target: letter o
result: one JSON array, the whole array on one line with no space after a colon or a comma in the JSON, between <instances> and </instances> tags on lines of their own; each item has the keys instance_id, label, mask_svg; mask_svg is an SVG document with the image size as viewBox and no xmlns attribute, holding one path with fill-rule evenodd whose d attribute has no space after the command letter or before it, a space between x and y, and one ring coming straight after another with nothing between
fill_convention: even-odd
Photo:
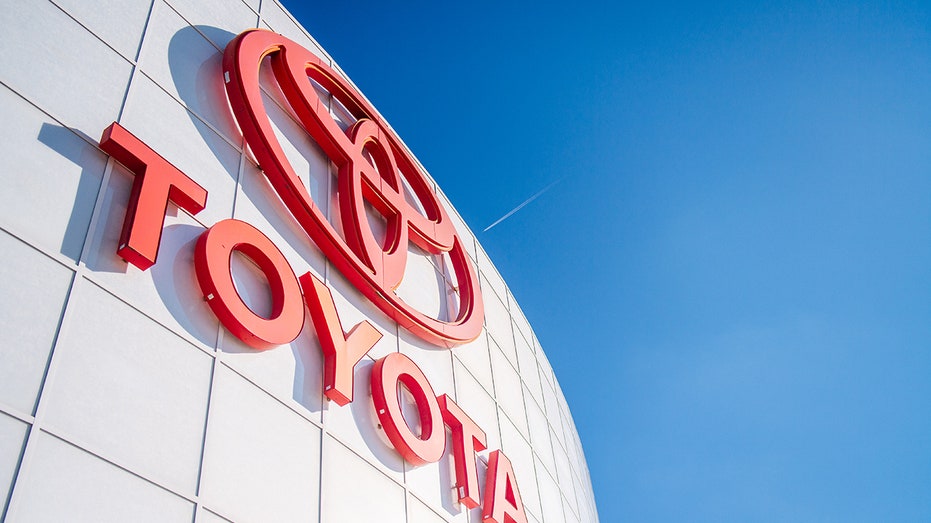
<instances>
[{"instance_id":1,"label":"letter o","mask_svg":"<svg viewBox=\"0 0 931 523\"><path fill-rule=\"evenodd\" d=\"M291 342L299 335L303 327L304 311L301 291L297 279L285 257L269 238L253 226L235 219L225 219L215 224L200 236L197 242L194 255L195 272L201 289L207 302L221 323L238 338L251 347L258 349L266 349ZM234 251L238 251L256 263L268 281L272 299L272 312L270 318L262 317L250 309L241 298L234 284L231 271L231 258Z\"/></svg>"},{"instance_id":2,"label":"letter o","mask_svg":"<svg viewBox=\"0 0 931 523\"><path fill-rule=\"evenodd\" d=\"M371 383L373 400L379 420L392 444L405 460L414 465L421 465L438 461L445 451L446 437L441 410L431 385L419 367L408 357L400 353L392 353L376 361L372 372ZM404 419L398 395L398 386L403 383L415 399L421 423L421 435L415 435Z\"/></svg>"}]
</instances>

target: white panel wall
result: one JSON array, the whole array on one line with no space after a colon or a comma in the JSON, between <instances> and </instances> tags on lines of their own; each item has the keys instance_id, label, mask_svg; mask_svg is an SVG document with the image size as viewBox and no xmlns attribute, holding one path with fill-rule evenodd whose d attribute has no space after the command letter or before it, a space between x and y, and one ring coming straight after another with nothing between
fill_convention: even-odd
<instances>
[{"instance_id":1,"label":"white panel wall","mask_svg":"<svg viewBox=\"0 0 931 523\"><path fill-rule=\"evenodd\" d=\"M449 351L430 346L394 323L338 273L288 214L249 153L226 102L221 69L221 50L239 32L257 26L280 32L334 62L275 0L108 0L90 3L73 0L17 0L0 9L0 118L0 195L0 324L5 335L0 351L0 519L12 522L54 521L315 522L375 521L404 523L479 522L480 510L467 511L456 503L450 443L440 462L416 468L404 462L379 428L368 386L375 359L397 351L420 365L437 394L447 393L486 431L489 450L500 449L510 456L531 523L597 522L588 471L569 408L531 326L487 254L444 195L437 190L478 272L487 315L479 338ZM193 271L194 243L207 227L232 216L262 229L282 251L298 275L310 270L329 285L345 331L366 320L385 335L355 369L354 403L342 407L323 399L321 349L310 324L292 344L261 352L250 348L222 328L202 299ZM125 263L115 253L134 176L96 147L101 132L113 121L119 122L209 191L207 209L195 216L169 205L157 264L145 272ZM263 73L266 109L289 158L325 216L339 229L334 169L319 147L302 131L270 75ZM452 313L445 297L456 283L442 260L413 250L399 294L425 312L441 317ZM268 306L266 284L247 261L234 267L238 287L257 310ZM330 110L345 127L353 120L337 103ZM484 484L488 453L479 456L480 485Z\"/></svg>"},{"instance_id":2,"label":"white panel wall","mask_svg":"<svg viewBox=\"0 0 931 523\"><path fill-rule=\"evenodd\" d=\"M27 423L6 414L0 414L0 495L3 495L3 509L6 510L6 502L14 480L27 432L29 427Z\"/></svg>"},{"instance_id":3,"label":"white panel wall","mask_svg":"<svg viewBox=\"0 0 931 523\"><path fill-rule=\"evenodd\" d=\"M319 428L239 375L220 365L215 376L204 458L201 498L206 507L234 521L293 521L312 520L318 504L321 433Z\"/></svg>"},{"instance_id":4,"label":"white panel wall","mask_svg":"<svg viewBox=\"0 0 931 523\"><path fill-rule=\"evenodd\" d=\"M72 273L31 247L5 233L0 233L0 252L4 253L5 263L0 266L0 315L4 320L5 341L0 347L0 402L27 415L32 415L45 372L51 347L54 341L65 300L71 283Z\"/></svg>"},{"instance_id":5,"label":"white panel wall","mask_svg":"<svg viewBox=\"0 0 931 523\"><path fill-rule=\"evenodd\" d=\"M191 522L194 504L117 466L102 460L73 445L46 433L40 433L30 440L33 452L27 456L19 476L7 520L39 522L74 521L92 521Z\"/></svg>"}]
</instances>

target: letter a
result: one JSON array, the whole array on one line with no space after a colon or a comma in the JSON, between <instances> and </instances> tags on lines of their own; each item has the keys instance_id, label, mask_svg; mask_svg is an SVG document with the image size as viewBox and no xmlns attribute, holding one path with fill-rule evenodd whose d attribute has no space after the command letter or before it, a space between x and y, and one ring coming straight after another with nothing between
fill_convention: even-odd
<instances>
[{"instance_id":1,"label":"letter a","mask_svg":"<svg viewBox=\"0 0 931 523\"><path fill-rule=\"evenodd\" d=\"M483 523L527 523L527 519L518 489L511 463L507 457L498 449L490 453L486 480L485 497L485 502L483 510Z\"/></svg>"}]
</instances>

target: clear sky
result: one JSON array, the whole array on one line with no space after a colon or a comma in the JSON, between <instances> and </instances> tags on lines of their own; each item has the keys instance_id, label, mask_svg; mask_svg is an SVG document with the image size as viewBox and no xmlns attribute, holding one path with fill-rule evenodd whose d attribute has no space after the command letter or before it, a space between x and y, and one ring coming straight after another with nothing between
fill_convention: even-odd
<instances>
[{"instance_id":1,"label":"clear sky","mask_svg":"<svg viewBox=\"0 0 931 523\"><path fill-rule=\"evenodd\" d=\"M687 4L555 3L392 2L287 2L288 6L385 116L453 201L497 265L533 325L569 402L586 451L601 521L931 521L931 2ZM543 188L559 180L550 190L485 233L484 229Z\"/></svg>"}]
</instances>

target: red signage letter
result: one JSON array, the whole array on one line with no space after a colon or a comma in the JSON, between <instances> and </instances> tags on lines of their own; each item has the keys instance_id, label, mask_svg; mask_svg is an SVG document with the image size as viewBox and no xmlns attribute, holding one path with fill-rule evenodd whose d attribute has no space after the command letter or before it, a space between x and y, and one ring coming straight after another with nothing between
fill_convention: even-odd
<instances>
[{"instance_id":1,"label":"red signage letter","mask_svg":"<svg viewBox=\"0 0 931 523\"><path fill-rule=\"evenodd\" d=\"M450 429L452 436L458 498L460 502L470 509L477 507L480 503L475 453L484 450L486 446L486 434L455 402L443 393L438 399L445 423Z\"/></svg>"},{"instance_id":2,"label":"red signage letter","mask_svg":"<svg viewBox=\"0 0 931 523\"><path fill-rule=\"evenodd\" d=\"M483 523L527 523L527 518L523 506L511 464L508 458L499 449L490 453L486 480L485 497L485 504L483 510Z\"/></svg>"},{"instance_id":3,"label":"red signage letter","mask_svg":"<svg viewBox=\"0 0 931 523\"><path fill-rule=\"evenodd\" d=\"M353 370L356 363L383 337L370 322L364 321L354 326L348 334L344 334L329 288L315 276L309 272L300 277L300 282L304 292L305 302L310 313L324 356L324 392L327 397L342 406L353 401Z\"/></svg>"},{"instance_id":4,"label":"red signage letter","mask_svg":"<svg viewBox=\"0 0 931 523\"><path fill-rule=\"evenodd\" d=\"M288 262L270 239L253 226L239 220L225 219L214 225L200 236L196 245L194 259L196 276L206 300L217 317L226 328L245 343L256 349L266 349L293 341L303 328L304 312L299 284ZM255 262L266 278L270 288L272 299L272 310L270 319L259 316L243 302L234 284L230 269L232 251L238 251Z\"/></svg>"},{"instance_id":5,"label":"red signage letter","mask_svg":"<svg viewBox=\"0 0 931 523\"><path fill-rule=\"evenodd\" d=\"M195 215L205 207L208 192L120 125L114 121L103 133L100 142L100 148L128 168L135 176L131 194L128 204L117 254L143 271L152 266L156 261L165 215L169 201Z\"/></svg>"},{"instance_id":6,"label":"red signage letter","mask_svg":"<svg viewBox=\"0 0 931 523\"><path fill-rule=\"evenodd\" d=\"M445 450L446 439L440 408L432 387L423 373L410 358L400 353L392 353L377 361L373 369L371 380L372 395L377 415L390 441L395 448L410 464L421 465L438 461ZM415 399L420 418L421 436L414 434L404 418L399 400L398 388L401 384L405 385Z\"/></svg>"}]
</instances>

